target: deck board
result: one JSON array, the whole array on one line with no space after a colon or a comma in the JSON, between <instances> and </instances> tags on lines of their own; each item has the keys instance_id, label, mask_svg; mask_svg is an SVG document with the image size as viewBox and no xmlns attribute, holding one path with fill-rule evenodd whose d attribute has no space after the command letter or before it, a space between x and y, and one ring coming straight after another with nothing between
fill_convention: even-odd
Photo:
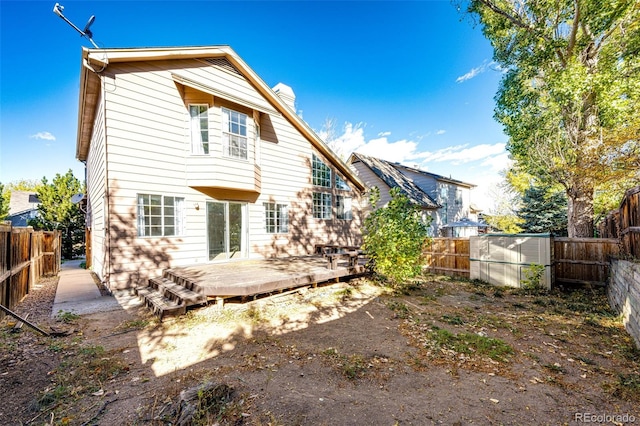
<instances>
[{"instance_id":1,"label":"deck board","mask_svg":"<svg viewBox=\"0 0 640 426\"><path fill-rule=\"evenodd\" d=\"M360 274L365 270L362 266L356 270L350 269L346 261L339 263L337 268L333 270L329 268L328 260L321 256L300 256L283 258L242 260L223 263L214 263L172 268L171 273L195 281L207 297L221 297L248 296L297 287L309 284L324 282L347 276Z\"/></svg>"}]
</instances>

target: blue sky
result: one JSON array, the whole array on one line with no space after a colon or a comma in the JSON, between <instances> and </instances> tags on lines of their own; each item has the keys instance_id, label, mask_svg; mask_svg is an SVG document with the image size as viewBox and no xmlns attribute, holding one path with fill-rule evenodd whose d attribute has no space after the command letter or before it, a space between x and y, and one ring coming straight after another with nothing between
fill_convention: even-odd
<instances>
[{"instance_id":1,"label":"blue sky","mask_svg":"<svg viewBox=\"0 0 640 426\"><path fill-rule=\"evenodd\" d=\"M272 88L280 81L294 88L298 112L320 135L328 119L334 123L333 145L342 156L353 150L392 161L397 161L477 185L473 200L487 210L492 206L486 191L501 179L497 173L508 165L504 146L507 138L493 118L494 98L501 74L492 63L492 47L472 21L458 13L449 1L410 1L355 1L232 1L62 1L64 15L81 29L94 14L93 39L102 48L132 47L230 45ZM81 47L92 45L52 12L55 1L0 1L0 182L7 183L21 179L49 179L71 168L77 178L84 179L84 166L75 159L75 148Z\"/></svg>"}]
</instances>

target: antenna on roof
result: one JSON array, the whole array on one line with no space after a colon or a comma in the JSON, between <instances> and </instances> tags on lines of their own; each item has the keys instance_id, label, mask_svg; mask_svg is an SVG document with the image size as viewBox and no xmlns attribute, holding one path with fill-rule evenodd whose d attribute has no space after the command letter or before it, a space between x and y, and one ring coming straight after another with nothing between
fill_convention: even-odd
<instances>
[{"instance_id":1,"label":"antenna on roof","mask_svg":"<svg viewBox=\"0 0 640 426\"><path fill-rule=\"evenodd\" d=\"M95 16L93 15L90 17L83 30L81 30L62 14L64 7L58 3L56 3L53 8L53 12L61 18L77 31L81 36L87 38L96 49L100 49L92 39L93 35L92 30L91 32L90 27L95 20Z\"/></svg>"}]
</instances>

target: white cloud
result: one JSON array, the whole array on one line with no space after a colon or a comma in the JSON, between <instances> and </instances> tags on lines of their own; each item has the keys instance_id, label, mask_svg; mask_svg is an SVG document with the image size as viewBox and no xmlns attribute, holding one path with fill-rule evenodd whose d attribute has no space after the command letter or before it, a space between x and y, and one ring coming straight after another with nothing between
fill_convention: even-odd
<instances>
[{"instance_id":1,"label":"white cloud","mask_svg":"<svg viewBox=\"0 0 640 426\"><path fill-rule=\"evenodd\" d=\"M38 133L31 135L30 134L30 138L40 140L44 140L55 141L56 137L52 134L49 132L38 132Z\"/></svg>"},{"instance_id":2,"label":"white cloud","mask_svg":"<svg viewBox=\"0 0 640 426\"><path fill-rule=\"evenodd\" d=\"M446 130L442 129L438 130L436 133L437 135L441 135L446 133Z\"/></svg>"},{"instance_id":3,"label":"white cloud","mask_svg":"<svg viewBox=\"0 0 640 426\"><path fill-rule=\"evenodd\" d=\"M449 162L453 165L457 166L462 164L491 158L505 153L505 143L497 143L495 144L483 144L472 146L468 146L468 144L443 148L433 152L426 151L417 154L416 157L421 159L423 163L432 162Z\"/></svg>"},{"instance_id":4,"label":"white cloud","mask_svg":"<svg viewBox=\"0 0 640 426\"><path fill-rule=\"evenodd\" d=\"M485 61L481 66L473 68L470 71L463 75L458 77L456 80L457 83L461 83L465 81L469 80L484 72L490 67L496 64L493 61L489 62Z\"/></svg>"},{"instance_id":5,"label":"white cloud","mask_svg":"<svg viewBox=\"0 0 640 426\"><path fill-rule=\"evenodd\" d=\"M487 195L490 189L503 179L498 173L508 167L510 162L504 143L471 145L465 144L451 146L432 151L421 151L419 141L403 139L394 141L389 139L390 132L380 132L377 138L366 140L364 133L364 125L360 123L356 125L347 122L343 129L343 133L329 142L329 146L345 161L352 152L356 152L366 155L419 168L426 171L439 170L434 173L441 174L478 186L472 191L472 201L486 212L491 209L492 198Z\"/></svg>"},{"instance_id":6,"label":"white cloud","mask_svg":"<svg viewBox=\"0 0 640 426\"><path fill-rule=\"evenodd\" d=\"M509 155L505 150L505 152L495 155L486 158L479 166L488 167L495 172L499 172L506 169L510 167L512 162L510 158L509 159Z\"/></svg>"},{"instance_id":7,"label":"white cloud","mask_svg":"<svg viewBox=\"0 0 640 426\"><path fill-rule=\"evenodd\" d=\"M418 145L416 142L404 140L389 142L385 136L381 138L373 139L358 148L357 152L379 158L392 162L405 162L415 157L415 153Z\"/></svg>"},{"instance_id":8,"label":"white cloud","mask_svg":"<svg viewBox=\"0 0 640 426\"><path fill-rule=\"evenodd\" d=\"M366 144L364 136L364 127L362 123L354 125L351 123L345 123L343 134L327 141L328 146L343 160L346 160L351 153L358 150L362 146ZM329 135L327 132L320 132L319 135L325 141Z\"/></svg>"}]
</instances>

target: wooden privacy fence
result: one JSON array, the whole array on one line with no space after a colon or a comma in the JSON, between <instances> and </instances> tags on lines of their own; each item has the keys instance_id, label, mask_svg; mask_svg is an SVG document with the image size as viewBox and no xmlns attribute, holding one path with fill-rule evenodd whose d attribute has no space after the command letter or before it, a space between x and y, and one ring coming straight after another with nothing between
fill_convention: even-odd
<instances>
[{"instance_id":1,"label":"wooden privacy fence","mask_svg":"<svg viewBox=\"0 0 640 426\"><path fill-rule=\"evenodd\" d=\"M468 278L470 277L470 250L469 237L464 238L433 238L426 244L423 253L426 258L425 267L430 273Z\"/></svg>"},{"instance_id":2,"label":"wooden privacy fence","mask_svg":"<svg viewBox=\"0 0 640 426\"><path fill-rule=\"evenodd\" d=\"M61 235L59 231L34 231L31 227L21 228L14 228L8 224L0 224L0 304L12 310L29 292L33 284L39 281L44 275L57 275L60 269L61 257ZM0 319L5 315L0 311Z\"/></svg>"},{"instance_id":3,"label":"wooden privacy fence","mask_svg":"<svg viewBox=\"0 0 640 426\"><path fill-rule=\"evenodd\" d=\"M620 241L616 239L588 238L551 238L552 285L556 285L561 283L574 284L605 285L609 274L609 259L618 255L620 248ZM425 269L430 273L470 278L470 249L469 238L435 238L426 245L423 253L425 257Z\"/></svg>"},{"instance_id":4,"label":"wooden privacy fence","mask_svg":"<svg viewBox=\"0 0 640 426\"><path fill-rule=\"evenodd\" d=\"M552 238L553 250L552 255L554 283L600 285L605 285L609 276L611 258L619 255L621 242L617 239L603 238Z\"/></svg>"},{"instance_id":5,"label":"wooden privacy fence","mask_svg":"<svg viewBox=\"0 0 640 426\"><path fill-rule=\"evenodd\" d=\"M622 242L623 254L632 256L636 258L640 258L640 186L627 190L624 196L619 209L612 211L599 225L598 229L600 237L609 238L619 238Z\"/></svg>"}]
</instances>

